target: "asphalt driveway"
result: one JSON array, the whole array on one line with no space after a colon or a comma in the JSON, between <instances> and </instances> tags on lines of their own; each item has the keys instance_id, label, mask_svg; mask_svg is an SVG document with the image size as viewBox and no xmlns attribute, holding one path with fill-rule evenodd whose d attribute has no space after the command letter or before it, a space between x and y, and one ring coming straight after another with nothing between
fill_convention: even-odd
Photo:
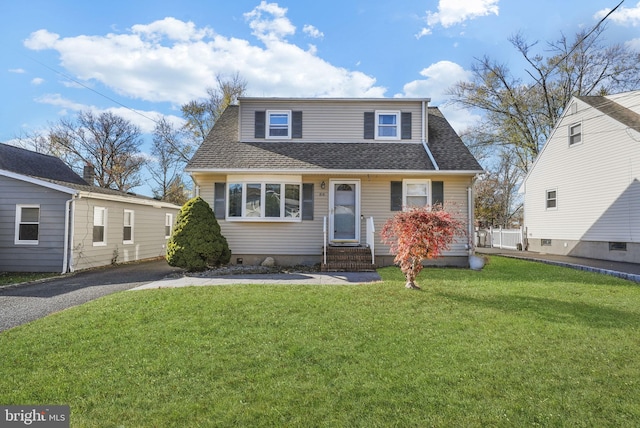
<instances>
[{"instance_id":1,"label":"asphalt driveway","mask_svg":"<svg viewBox=\"0 0 640 428\"><path fill-rule=\"evenodd\" d=\"M168 265L165 260L155 260L108 267L84 271L41 282L13 287L0 289L0 332L19 325L32 321L73 306L79 305L103 296L116 292L131 289L152 282L160 280L181 272L181 269L175 268Z\"/></svg>"}]
</instances>

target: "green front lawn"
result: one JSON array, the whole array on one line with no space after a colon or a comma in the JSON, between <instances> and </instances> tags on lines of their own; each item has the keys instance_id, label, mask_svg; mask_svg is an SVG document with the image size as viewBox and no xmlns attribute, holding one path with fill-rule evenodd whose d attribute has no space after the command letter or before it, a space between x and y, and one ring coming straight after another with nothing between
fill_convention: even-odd
<instances>
[{"instance_id":1,"label":"green front lawn","mask_svg":"<svg viewBox=\"0 0 640 428\"><path fill-rule=\"evenodd\" d=\"M320 426L334 427L419 426L599 426L640 426L640 285L615 278L536 263L494 257L482 272L453 269L427 269L417 278L424 291L405 290L403 277L396 268L382 269L383 283L350 286L223 286L121 292L0 334L0 404L67 404L72 407L71 427Z\"/></svg>"}]
</instances>

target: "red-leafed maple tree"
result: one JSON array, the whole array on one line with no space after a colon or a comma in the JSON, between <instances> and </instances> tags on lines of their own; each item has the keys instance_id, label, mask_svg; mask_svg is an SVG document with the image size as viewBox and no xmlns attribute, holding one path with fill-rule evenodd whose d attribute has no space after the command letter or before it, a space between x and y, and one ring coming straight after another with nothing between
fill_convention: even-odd
<instances>
[{"instance_id":1,"label":"red-leafed maple tree","mask_svg":"<svg viewBox=\"0 0 640 428\"><path fill-rule=\"evenodd\" d=\"M422 269L424 260L436 258L444 251L448 250L455 237L465 235L464 223L456 218L453 214L445 210L441 204L430 207L410 208L405 211L399 212L385 222L381 232L382 241L390 246L391 254L395 254L394 262L399 265L407 280L406 287L413 289L420 288L415 282L417 276Z\"/></svg>"}]
</instances>

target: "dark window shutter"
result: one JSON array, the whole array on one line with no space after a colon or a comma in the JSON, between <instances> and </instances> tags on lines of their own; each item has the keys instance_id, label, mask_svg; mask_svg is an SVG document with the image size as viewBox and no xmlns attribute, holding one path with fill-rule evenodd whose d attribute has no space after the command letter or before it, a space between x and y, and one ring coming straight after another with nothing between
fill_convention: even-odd
<instances>
[{"instance_id":1,"label":"dark window shutter","mask_svg":"<svg viewBox=\"0 0 640 428\"><path fill-rule=\"evenodd\" d=\"M401 114L401 139L411 139L412 137L412 124L411 122L412 116L411 112L404 112L402 113Z\"/></svg>"},{"instance_id":2,"label":"dark window shutter","mask_svg":"<svg viewBox=\"0 0 640 428\"><path fill-rule=\"evenodd\" d=\"M375 139L375 112L364 112L364 139Z\"/></svg>"},{"instance_id":3,"label":"dark window shutter","mask_svg":"<svg viewBox=\"0 0 640 428\"><path fill-rule=\"evenodd\" d=\"M292 138L302 138L302 111L293 111L292 114Z\"/></svg>"},{"instance_id":4,"label":"dark window shutter","mask_svg":"<svg viewBox=\"0 0 640 428\"><path fill-rule=\"evenodd\" d=\"M402 211L402 190L403 186L401 181L391 181L391 190L390 207L391 211Z\"/></svg>"},{"instance_id":5,"label":"dark window shutter","mask_svg":"<svg viewBox=\"0 0 640 428\"><path fill-rule=\"evenodd\" d=\"M226 183L221 183L215 182L214 199L214 212L216 219L224 219L226 216Z\"/></svg>"},{"instance_id":6,"label":"dark window shutter","mask_svg":"<svg viewBox=\"0 0 640 428\"><path fill-rule=\"evenodd\" d=\"M444 202L444 189L443 182L441 181L432 181L431 185L432 191L432 205L441 204L445 203Z\"/></svg>"},{"instance_id":7,"label":"dark window shutter","mask_svg":"<svg viewBox=\"0 0 640 428\"><path fill-rule=\"evenodd\" d=\"M302 220L313 220L314 202L314 183L303 183L302 196Z\"/></svg>"},{"instance_id":8,"label":"dark window shutter","mask_svg":"<svg viewBox=\"0 0 640 428\"><path fill-rule=\"evenodd\" d=\"M265 128L266 112L264 111L256 111L255 114L255 128L254 137L257 138L265 138Z\"/></svg>"}]
</instances>

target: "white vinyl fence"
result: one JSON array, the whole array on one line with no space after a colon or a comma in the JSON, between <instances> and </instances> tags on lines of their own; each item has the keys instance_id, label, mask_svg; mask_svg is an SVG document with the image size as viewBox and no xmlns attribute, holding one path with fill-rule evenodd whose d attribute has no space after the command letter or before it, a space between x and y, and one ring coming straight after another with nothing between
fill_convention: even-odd
<instances>
[{"instance_id":1,"label":"white vinyl fence","mask_svg":"<svg viewBox=\"0 0 640 428\"><path fill-rule=\"evenodd\" d=\"M523 228L514 229L492 228L487 229L476 229L476 246L483 247L490 247L503 249L522 250L523 248Z\"/></svg>"}]
</instances>

